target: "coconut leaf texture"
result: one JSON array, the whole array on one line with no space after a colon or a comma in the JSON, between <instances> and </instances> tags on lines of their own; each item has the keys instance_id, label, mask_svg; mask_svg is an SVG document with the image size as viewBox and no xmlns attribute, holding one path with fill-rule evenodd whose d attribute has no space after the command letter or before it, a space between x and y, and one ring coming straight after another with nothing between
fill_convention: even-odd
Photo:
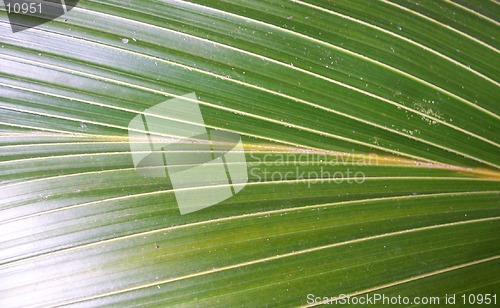
<instances>
[{"instance_id":1,"label":"coconut leaf texture","mask_svg":"<svg viewBox=\"0 0 500 308\"><path fill-rule=\"evenodd\" d=\"M454 297L457 305L499 303L500 277L500 90L499 1L361 0L83 0L71 1L71 9L55 14L53 20L32 20L34 27L14 23L7 2L0 1L0 307L196 306L309 307L324 303L353 304L379 298L375 306L387 305L391 299L404 306L445 305Z\"/></svg>"}]
</instances>

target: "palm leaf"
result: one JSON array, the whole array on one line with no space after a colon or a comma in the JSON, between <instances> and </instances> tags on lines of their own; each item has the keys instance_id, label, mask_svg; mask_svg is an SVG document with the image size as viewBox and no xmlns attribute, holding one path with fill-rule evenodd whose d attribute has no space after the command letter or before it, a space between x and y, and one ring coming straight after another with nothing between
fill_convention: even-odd
<instances>
[{"instance_id":1,"label":"palm leaf","mask_svg":"<svg viewBox=\"0 0 500 308\"><path fill-rule=\"evenodd\" d=\"M192 0L109 1L83 0L66 15L31 29L12 34L5 7L0 10L0 214L0 299L1 307L79 305L85 306L184 305L312 306L346 294L353 299L382 294L393 297L437 297L441 304L453 293L460 302L462 294L495 294L499 286L499 136L498 3L494 1L372 1ZM142 114L164 121L170 118L146 111L161 102L195 92L207 127L241 135L250 179L242 191L218 205L180 216L173 185L167 178L141 177L134 167L128 131L131 119ZM148 133L159 138L172 137L153 130ZM213 189L209 183L192 193Z\"/></svg>"}]
</instances>

